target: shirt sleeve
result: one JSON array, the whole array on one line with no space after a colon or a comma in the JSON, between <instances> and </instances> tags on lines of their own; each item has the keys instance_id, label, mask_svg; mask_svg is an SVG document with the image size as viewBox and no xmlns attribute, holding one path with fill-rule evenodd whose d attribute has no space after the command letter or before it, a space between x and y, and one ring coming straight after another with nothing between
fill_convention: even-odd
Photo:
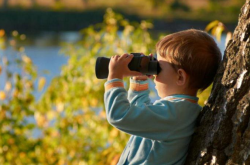
<instances>
[{"instance_id":1,"label":"shirt sleeve","mask_svg":"<svg viewBox=\"0 0 250 165\"><path fill-rule=\"evenodd\" d=\"M128 91L128 98L129 102L133 105L146 104L150 104L150 100L149 95L150 91L149 90L149 80L140 81L136 80L133 80L131 77L130 80L130 87Z\"/></svg>"},{"instance_id":2,"label":"shirt sleeve","mask_svg":"<svg viewBox=\"0 0 250 165\"><path fill-rule=\"evenodd\" d=\"M121 86L111 85L112 82L109 82L104 85L107 86L113 86L110 88L105 88L107 89L104 96L105 107L106 109L107 119L110 124L122 131L130 134L147 138L157 140L165 140L172 131L176 129L175 124L177 114L175 110L170 105L159 102L152 104L140 103L142 104L132 103L140 100L131 94L132 98L132 102L131 104L127 98L127 91ZM119 85L118 81L112 81L115 82Z\"/></svg>"}]
</instances>

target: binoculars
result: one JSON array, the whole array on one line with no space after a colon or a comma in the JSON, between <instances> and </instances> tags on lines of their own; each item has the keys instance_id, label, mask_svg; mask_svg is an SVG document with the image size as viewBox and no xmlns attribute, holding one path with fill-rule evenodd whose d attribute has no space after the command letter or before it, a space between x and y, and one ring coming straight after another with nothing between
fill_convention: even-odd
<instances>
[{"instance_id":1,"label":"binoculars","mask_svg":"<svg viewBox=\"0 0 250 165\"><path fill-rule=\"evenodd\" d=\"M128 65L128 68L132 71L136 71L140 72L145 75L158 75L161 70L161 69L157 60L154 58L150 56L146 56L140 53L130 53L134 55L133 59L131 61ZM99 79L104 79L108 77L109 71L109 66L110 58L102 57L98 57L96 63L95 69L96 77Z\"/></svg>"}]
</instances>

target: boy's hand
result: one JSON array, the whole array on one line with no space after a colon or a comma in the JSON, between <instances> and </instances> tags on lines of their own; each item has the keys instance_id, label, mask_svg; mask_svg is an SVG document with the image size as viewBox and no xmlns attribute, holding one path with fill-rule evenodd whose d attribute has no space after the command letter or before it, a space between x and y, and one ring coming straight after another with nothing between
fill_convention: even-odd
<instances>
[{"instance_id":1,"label":"boy's hand","mask_svg":"<svg viewBox=\"0 0 250 165\"><path fill-rule=\"evenodd\" d=\"M133 55L123 54L122 56L116 55L111 57L109 65L109 71L108 80L110 80L116 78L123 79L123 77L132 76L139 76L143 74L141 73L136 71L132 71L128 68L128 64L129 64L133 57Z\"/></svg>"}]
</instances>

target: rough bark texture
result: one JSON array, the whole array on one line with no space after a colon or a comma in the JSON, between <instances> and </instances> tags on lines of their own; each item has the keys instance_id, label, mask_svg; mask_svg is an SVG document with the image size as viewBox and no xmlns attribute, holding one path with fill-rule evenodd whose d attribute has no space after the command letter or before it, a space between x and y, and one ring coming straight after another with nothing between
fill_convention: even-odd
<instances>
[{"instance_id":1,"label":"rough bark texture","mask_svg":"<svg viewBox=\"0 0 250 165\"><path fill-rule=\"evenodd\" d=\"M193 137L190 147L189 154L186 161L186 165L205 165L203 164L212 165L230 165L235 164L244 165L250 165L250 87L250 11L250 0L246 0L246 2L242 8L239 17L239 21L232 38L229 42L225 51L222 64L215 78L213 89L207 103L204 107L200 116L199 117L198 128Z\"/></svg>"}]
</instances>

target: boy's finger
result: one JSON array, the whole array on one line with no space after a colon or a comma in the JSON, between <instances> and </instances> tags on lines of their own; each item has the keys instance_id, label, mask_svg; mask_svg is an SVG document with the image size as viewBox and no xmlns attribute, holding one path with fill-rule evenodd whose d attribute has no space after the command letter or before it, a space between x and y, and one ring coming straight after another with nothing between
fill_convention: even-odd
<instances>
[{"instance_id":1,"label":"boy's finger","mask_svg":"<svg viewBox=\"0 0 250 165\"><path fill-rule=\"evenodd\" d=\"M120 58L120 55L116 55L112 58L116 59Z\"/></svg>"},{"instance_id":2,"label":"boy's finger","mask_svg":"<svg viewBox=\"0 0 250 165\"><path fill-rule=\"evenodd\" d=\"M124 54L120 57L123 59L123 58L127 58L128 56L128 54Z\"/></svg>"},{"instance_id":3,"label":"boy's finger","mask_svg":"<svg viewBox=\"0 0 250 165\"><path fill-rule=\"evenodd\" d=\"M131 54L126 57L128 58L126 58L128 63L130 63L131 59L132 60L134 56L135 55Z\"/></svg>"}]
</instances>

